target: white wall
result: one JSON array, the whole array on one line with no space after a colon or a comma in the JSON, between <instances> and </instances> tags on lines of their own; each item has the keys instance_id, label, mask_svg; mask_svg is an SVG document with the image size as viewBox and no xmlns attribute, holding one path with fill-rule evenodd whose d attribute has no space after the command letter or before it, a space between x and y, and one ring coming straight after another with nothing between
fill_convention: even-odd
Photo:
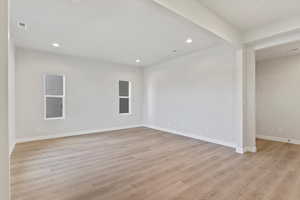
<instances>
[{"instance_id":1,"label":"white wall","mask_svg":"<svg viewBox=\"0 0 300 200\"><path fill-rule=\"evenodd\" d=\"M8 118L9 140L10 152L11 154L13 150L15 145L16 140L14 139L16 138L15 133L15 48L14 43L11 39L9 42L9 48L8 61L9 65L8 72L8 89L9 87L8 94Z\"/></svg>"},{"instance_id":2,"label":"white wall","mask_svg":"<svg viewBox=\"0 0 300 200\"><path fill-rule=\"evenodd\" d=\"M145 92L145 115L144 117L146 125L175 132L181 134L214 142L230 146L235 146L237 138L236 127L236 116L234 116L236 112L234 101L237 90L235 77L236 69L236 63L235 50L226 46L221 46L209 49L203 52L179 58L160 65L149 68L145 70L145 84L147 89Z\"/></svg>"},{"instance_id":3,"label":"white wall","mask_svg":"<svg viewBox=\"0 0 300 200\"><path fill-rule=\"evenodd\" d=\"M27 49L17 48L16 53L16 130L17 140L26 140L26 139L60 135L71 132L100 130L113 128L133 126L142 124L143 83L143 72L142 68L112 64L104 63L98 61L75 57L59 55ZM44 120L43 83L43 75L46 73L54 73L65 74L66 78L66 120ZM118 113L118 80L128 80L132 82L132 106L132 115L120 116Z\"/></svg>"},{"instance_id":4,"label":"white wall","mask_svg":"<svg viewBox=\"0 0 300 200\"><path fill-rule=\"evenodd\" d=\"M0 200L9 200L9 148L8 127L8 23L8 0L0 0Z\"/></svg>"},{"instance_id":5,"label":"white wall","mask_svg":"<svg viewBox=\"0 0 300 200\"><path fill-rule=\"evenodd\" d=\"M300 125L299 121L300 117L300 94L299 90L300 82L300 55L293 56L263 61L257 63L256 74L256 107L257 129L257 136L265 136L300 140Z\"/></svg>"}]
</instances>

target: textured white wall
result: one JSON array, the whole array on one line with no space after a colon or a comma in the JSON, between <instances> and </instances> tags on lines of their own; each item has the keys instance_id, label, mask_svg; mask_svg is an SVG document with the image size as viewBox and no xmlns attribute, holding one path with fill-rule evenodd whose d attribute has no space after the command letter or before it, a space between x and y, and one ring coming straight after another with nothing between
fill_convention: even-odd
<instances>
[{"instance_id":1,"label":"textured white wall","mask_svg":"<svg viewBox=\"0 0 300 200\"><path fill-rule=\"evenodd\" d=\"M274 59L260 62L257 63L256 74L256 107L257 129L257 135L262 136L268 136L300 140L300 125L299 121L300 117L300 94L299 90L300 82L300 55L287 57Z\"/></svg>"},{"instance_id":2,"label":"textured white wall","mask_svg":"<svg viewBox=\"0 0 300 200\"><path fill-rule=\"evenodd\" d=\"M143 72L142 68L120 65L104 63L94 60L68 56L58 55L39 51L17 48L16 53L16 128L16 135L18 140L36 137L50 136L68 133L76 131L81 131L98 130L138 125L142 124L143 83ZM66 120L44 120L43 87L43 75L46 73L57 73L66 75ZM122 116L118 114L118 80L128 80L132 82L132 115L124 115Z\"/></svg>"},{"instance_id":3,"label":"textured white wall","mask_svg":"<svg viewBox=\"0 0 300 200\"><path fill-rule=\"evenodd\" d=\"M184 133L193 137L203 138L207 138L213 141L232 146L236 146L237 135L235 127L236 123L234 98L236 98L237 88L235 84L236 62L235 52L232 48L225 46L220 46L198 53L176 59L160 65L149 68L145 70L145 83L146 87L145 96L145 113L144 118L146 124L152 126Z\"/></svg>"}]
</instances>

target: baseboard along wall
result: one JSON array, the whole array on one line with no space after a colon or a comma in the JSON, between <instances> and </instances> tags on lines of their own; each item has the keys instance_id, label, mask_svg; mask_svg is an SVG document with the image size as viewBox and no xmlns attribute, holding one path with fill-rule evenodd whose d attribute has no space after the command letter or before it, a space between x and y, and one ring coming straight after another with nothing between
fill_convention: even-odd
<instances>
[{"instance_id":1,"label":"baseboard along wall","mask_svg":"<svg viewBox=\"0 0 300 200\"><path fill-rule=\"evenodd\" d=\"M261 135L257 135L256 138L261 139L273 141L288 143L293 144L298 144L298 145L300 144L300 140L296 139L288 138L279 137L271 136Z\"/></svg>"},{"instance_id":2,"label":"baseboard along wall","mask_svg":"<svg viewBox=\"0 0 300 200\"><path fill-rule=\"evenodd\" d=\"M98 133L104 132L121 130L126 129L141 127L143 125L134 125L130 126L118 127L104 129L86 130L82 130L65 133L52 135L41 136L26 138L17 138L16 140L17 142L15 143L22 143L36 141L50 139L60 138L74 136L85 135L89 134Z\"/></svg>"},{"instance_id":3,"label":"baseboard along wall","mask_svg":"<svg viewBox=\"0 0 300 200\"><path fill-rule=\"evenodd\" d=\"M22 143L36 141L50 139L60 138L74 136L84 135L103 132L120 130L134 128L140 127L144 127L153 129L165 132L195 139L220 145L232 148L235 148L237 153L241 153L242 154L246 152L256 152L256 147L247 147L241 148L236 146L235 144L222 141L205 137L190 133L186 133L169 129L167 129L155 126L142 124L144 125L137 125L121 127L117 127L105 129L91 130L82 130L65 133L53 135L40 136L28 138L17 138L16 143ZM10 149L10 153L12 153L15 145Z\"/></svg>"}]
</instances>

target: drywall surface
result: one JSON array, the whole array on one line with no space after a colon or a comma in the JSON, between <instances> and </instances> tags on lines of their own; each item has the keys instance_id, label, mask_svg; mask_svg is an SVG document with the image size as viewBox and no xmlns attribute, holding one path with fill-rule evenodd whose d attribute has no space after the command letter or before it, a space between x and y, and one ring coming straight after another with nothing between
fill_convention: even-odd
<instances>
[{"instance_id":1,"label":"drywall surface","mask_svg":"<svg viewBox=\"0 0 300 200\"><path fill-rule=\"evenodd\" d=\"M8 19L8 0L0 0L0 200L9 200L9 153L8 120L8 34Z\"/></svg>"},{"instance_id":2,"label":"drywall surface","mask_svg":"<svg viewBox=\"0 0 300 200\"><path fill-rule=\"evenodd\" d=\"M14 44L12 40L9 41L8 61L9 65L8 70L8 113L8 118L9 140L10 152L11 154L13 150L15 145L16 140L15 139L16 135L15 137L15 49Z\"/></svg>"},{"instance_id":3,"label":"drywall surface","mask_svg":"<svg viewBox=\"0 0 300 200\"><path fill-rule=\"evenodd\" d=\"M256 108L257 130L257 136L266 136L300 140L300 125L299 121L300 117L300 94L299 90L300 82L300 55L294 56L286 57L263 61L257 63L256 72Z\"/></svg>"},{"instance_id":4,"label":"drywall surface","mask_svg":"<svg viewBox=\"0 0 300 200\"><path fill-rule=\"evenodd\" d=\"M237 89L235 79L236 61L235 52L232 48L225 46L219 46L204 51L183 57L149 68L145 69L145 107L144 120L146 125L167 130L180 134L210 141L230 146L235 146L237 137L235 119L235 110L234 99L237 95Z\"/></svg>"},{"instance_id":5,"label":"drywall surface","mask_svg":"<svg viewBox=\"0 0 300 200\"><path fill-rule=\"evenodd\" d=\"M122 127L128 127L142 124L143 86L143 72L142 68L105 63L95 60L91 60L83 58L59 55L38 51L20 48L17 48L16 53L16 134L17 140L25 140L32 138L47 137L63 135L74 132L85 132ZM65 110L66 114L64 120L44 120L44 99L43 76L46 74L65 74L66 84ZM129 80L132 84L132 115L118 115L118 80Z\"/></svg>"},{"instance_id":6,"label":"drywall surface","mask_svg":"<svg viewBox=\"0 0 300 200\"><path fill-rule=\"evenodd\" d=\"M159 4L191 21L201 27L216 35L221 38L230 43L236 46L237 44L239 47L241 40L241 35L239 31L234 27L226 22L221 18L207 8L203 6L196 0L189 0L185 1L179 0L152 0Z\"/></svg>"}]
</instances>

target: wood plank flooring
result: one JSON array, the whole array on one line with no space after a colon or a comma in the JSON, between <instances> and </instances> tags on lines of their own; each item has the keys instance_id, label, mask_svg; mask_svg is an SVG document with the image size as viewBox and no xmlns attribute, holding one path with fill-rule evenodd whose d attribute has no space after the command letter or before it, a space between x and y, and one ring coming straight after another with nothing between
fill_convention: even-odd
<instances>
[{"instance_id":1,"label":"wood plank flooring","mask_svg":"<svg viewBox=\"0 0 300 200\"><path fill-rule=\"evenodd\" d=\"M12 200L19 200L300 200L300 145L296 145L258 140L258 153L241 155L236 153L233 149L213 144L145 128L137 128L118 131L34 142L17 145L12 157L11 165L12 181Z\"/></svg>"}]
</instances>

